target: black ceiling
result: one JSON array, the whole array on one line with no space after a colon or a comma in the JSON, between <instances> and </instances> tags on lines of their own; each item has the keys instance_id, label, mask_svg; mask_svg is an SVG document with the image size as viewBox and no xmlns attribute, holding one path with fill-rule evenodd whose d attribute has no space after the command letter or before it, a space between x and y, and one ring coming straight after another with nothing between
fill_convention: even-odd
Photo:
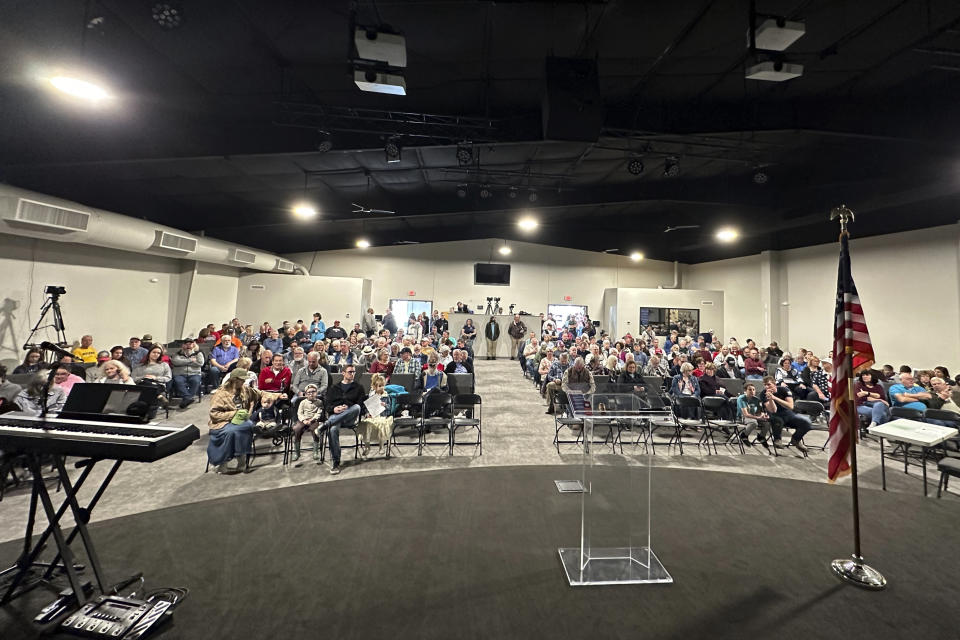
<instances>
[{"instance_id":1,"label":"black ceiling","mask_svg":"<svg viewBox=\"0 0 960 640\"><path fill-rule=\"evenodd\" d=\"M744 80L744 68L753 63L746 41L750 2L743 0L565 2L401 1L372 2L212 0L171 2L184 16L179 28L163 29L150 17L155 0L35 1L4 2L0 19L0 181L277 252L350 247L362 235L376 244L504 237L593 250L644 251L648 257L695 262L830 241L837 231L827 220L828 209L844 201L858 213L855 237L956 222L960 180L955 149L960 135L954 114L960 93L960 5L954 0L756 0L757 12L804 20L807 33L784 54L805 67L804 76L781 84ZM546 56L597 59L604 128L597 143L544 140L540 117ZM353 84L347 60L351 11L361 25L389 25L407 36L407 97L361 93ZM36 79L51 68L76 68L104 79L118 96L111 107L89 110L57 100ZM305 192L323 214L309 224L292 219L289 209ZM744 236L734 245L718 246L712 234L722 224L738 225ZM542 227L527 237L515 227L519 210L533 210ZM384 139L395 134L403 147L400 163L385 163ZM471 140L473 163L459 167L455 142ZM637 177L625 169L630 158L641 157L645 170ZM320 130L331 132L333 150L319 152ZM667 159L678 159L679 176L664 176ZM397 213L354 213L351 203ZM769 178L763 185L753 180L758 170ZM700 225L666 233L667 227Z\"/></svg>"}]
</instances>

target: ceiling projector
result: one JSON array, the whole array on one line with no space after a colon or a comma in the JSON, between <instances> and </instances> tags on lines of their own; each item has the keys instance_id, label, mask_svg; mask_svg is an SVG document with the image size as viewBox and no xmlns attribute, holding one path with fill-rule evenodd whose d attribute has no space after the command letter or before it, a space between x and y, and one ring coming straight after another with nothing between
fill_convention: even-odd
<instances>
[{"instance_id":1,"label":"ceiling projector","mask_svg":"<svg viewBox=\"0 0 960 640\"><path fill-rule=\"evenodd\" d=\"M803 72L803 65L774 61L767 61L748 67L746 71L746 78L755 80L781 82L802 76Z\"/></svg>"},{"instance_id":2,"label":"ceiling projector","mask_svg":"<svg viewBox=\"0 0 960 640\"><path fill-rule=\"evenodd\" d=\"M354 80L359 89L364 91L397 95L406 95L406 86L404 77L400 75L368 69L355 68L354 73Z\"/></svg>"},{"instance_id":3,"label":"ceiling projector","mask_svg":"<svg viewBox=\"0 0 960 640\"><path fill-rule=\"evenodd\" d=\"M389 67L406 68L406 55L405 38L401 35L363 28L356 28L354 34L354 42L359 59L386 63Z\"/></svg>"}]
</instances>

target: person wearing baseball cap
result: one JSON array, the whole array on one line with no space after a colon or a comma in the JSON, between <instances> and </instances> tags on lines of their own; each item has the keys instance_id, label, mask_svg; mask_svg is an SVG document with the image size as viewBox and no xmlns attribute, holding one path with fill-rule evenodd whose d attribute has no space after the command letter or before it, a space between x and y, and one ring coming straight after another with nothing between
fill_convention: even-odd
<instances>
[{"instance_id":1,"label":"person wearing baseball cap","mask_svg":"<svg viewBox=\"0 0 960 640\"><path fill-rule=\"evenodd\" d=\"M264 407L270 407L279 399L287 397L286 393L276 393L261 391L245 384L248 373L246 369L236 368L228 374L226 383L214 392L211 401L209 416L210 438L207 449L209 463L215 466L217 473L227 472L227 463L233 459L237 459L236 472L249 472L248 457L251 450L254 423L251 418L254 408L258 403Z\"/></svg>"},{"instance_id":2,"label":"person wearing baseball cap","mask_svg":"<svg viewBox=\"0 0 960 640\"><path fill-rule=\"evenodd\" d=\"M104 350L98 352L96 360L98 364L101 364L112 359L109 351Z\"/></svg>"}]
</instances>

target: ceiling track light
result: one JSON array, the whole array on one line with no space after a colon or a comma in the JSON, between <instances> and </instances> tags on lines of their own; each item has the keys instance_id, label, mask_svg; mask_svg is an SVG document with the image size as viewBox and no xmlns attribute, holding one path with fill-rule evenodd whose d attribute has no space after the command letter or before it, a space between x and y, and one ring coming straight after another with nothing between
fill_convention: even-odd
<instances>
[{"instance_id":1,"label":"ceiling track light","mask_svg":"<svg viewBox=\"0 0 960 640\"><path fill-rule=\"evenodd\" d=\"M680 167L678 158L674 157L668 157L665 161L663 175L666 177L677 177L680 173Z\"/></svg>"},{"instance_id":2,"label":"ceiling track light","mask_svg":"<svg viewBox=\"0 0 960 640\"><path fill-rule=\"evenodd\" d=\"M627 164L627 169L630 174L635 175L639 175L643 173L644 169L644 165L642 159L638 157L634 157L629 160Z\"/></svg>"},{"instance_id":3,"label":"ceiling track light","mask_svg":"<svg viewBox=\"0 0 960 640\"><path fill-rule=\"evenodd\" d=\"M472 146L468 141L457 145L456 155L459 166L470 166L473 162L473 151Z\"/></svg>"},{"instance_id":4,"label":"ceiling track light","mask_svg":"<svg viewBox=\"0 0 960 640\"><path fill-rule=\"evenodd\" d=\"M506 256L511 254L512 250L509 245L508 246L505 241L504 245L499 248L498 251L501 255Z\"/></svg>"},{"instance_id":5,"label":"ceiling track light","mask_svg":"<svg viewBox=\"0 0 960 640\"><path fill-rule=\"evenodd\" d=\"M393 136L387 140L384 147L386 163L397 163L401 162L402 148L399 137Z\"/></svg>"},{"instance_id":6,"label":"ceiling track light","mask_svg":"<svg viewBox=\"0 0 960 640\"><path fill-rule=\"evenodd\" d=\"M735 241L739 236L739 232L735 228L729 227L725 227L718 230L715 236L718 241L725 243L729 243Z\"/></svg>"}]
</instances>

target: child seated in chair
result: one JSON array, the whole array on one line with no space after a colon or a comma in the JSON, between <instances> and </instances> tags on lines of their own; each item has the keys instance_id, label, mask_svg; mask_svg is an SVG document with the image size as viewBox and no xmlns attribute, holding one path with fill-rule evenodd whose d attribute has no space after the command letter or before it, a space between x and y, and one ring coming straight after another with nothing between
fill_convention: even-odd
<instances>
[{"instance_id":1,"label":"child seated in chair","mask_svg":"<svg viewBox=\"0 0 960 640\"><path fill-rule=\"evenodd\" d=\"M393 424L393 418L390 414L390 410L392 401L385 388L386 384L385 378L379 374L374 374L371 379L371 388L368 401L372 398L380 399L381 412L377 416L373 410L360 424L356 433L362 443L361 456L365 458L369 453L371 444L376 441L379 445L378 453L382 452L385 445L388 447Z\"/></svg>"}]
</instances>

